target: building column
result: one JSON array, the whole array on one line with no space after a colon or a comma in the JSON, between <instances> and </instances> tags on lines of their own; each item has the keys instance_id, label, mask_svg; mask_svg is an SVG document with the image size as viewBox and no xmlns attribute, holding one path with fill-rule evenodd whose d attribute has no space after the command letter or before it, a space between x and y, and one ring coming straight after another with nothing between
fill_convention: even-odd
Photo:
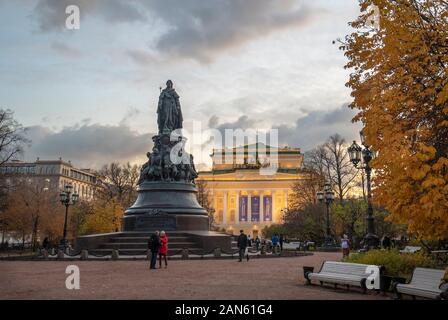
<instances>
[{"instance_id":1,"label":"building column","mask_svg":"<svg viewBox=\"0 0 448 320\"><path fill-rule=\"evenodd\" d=\"M277 211L276 204L276 193L273 189L271 193L272 205L272 213L271 211L272 219L272 223L275 223L276 221L276 209Z\"/></svg>"},{"instance_id":2,"label":"building column","mask_svg":"<svg viewBox=\"0 0 448 320\"><path fill-rule=\"evenodd\" d=\"M213 207L215 211L214 214L215 224L216 222L216 221L219 215L218 204L218 195L217 193L213 193Z\"/></svg>"},{"instance_id":3,"label":"building column","mask_svg":"<svg viewBox=\"0 0 448 320\"><path fill-rule=\"evenodd\" d=\"M240 191L238 191L236 197L236 206L235 215L235 219L234 223L238 225L240 222L239 218L239 214L240 202L239 204L240 198Z\"/></svg>"},{"instance_id":4,"label":"building column","mask_svg":"<svg viewBox=\"0 0 448 320\"><path fill-rule=\"evenodd\" d=\"M251 223L252 214L251 210L252 210L251 198L252 194L250 193L248 193L248 207L247 222Z\"/></svg>"},{"instance_id":5,"label":"building column","mask_svg":"<svg viewBox=\"0 0 448 320\"><path fill-rule=\"evenodd\" d=\"M223 215L222 224L225 225L227 224L227 219L228 203L227 204L228 198L228 193L229 192L225 191L223 197Z\"/></svg>"},{"instance_id":6,"label":"building column","mask_svg":"<svg viewBox=\"0 0 448 320\"><path fill-rule=\"evenodd\" d=\"M263 197L263 193L264 192L260 191L259 200L259 222L262 223L265 221L264 216L264 206Z\"/></svg>"}]
</instances>

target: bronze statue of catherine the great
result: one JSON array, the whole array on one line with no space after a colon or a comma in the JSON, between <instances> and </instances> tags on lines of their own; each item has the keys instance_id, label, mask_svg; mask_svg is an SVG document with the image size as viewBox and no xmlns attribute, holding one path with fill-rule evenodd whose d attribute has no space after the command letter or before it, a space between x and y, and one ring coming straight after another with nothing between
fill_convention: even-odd
<instances>
[{"instance_id":1,"label":"bronze statue of catherine the great","mask_svg":"<svg viewBox=\"0 0 448 320\"><path fill-rule=\"evenodd\" d=\"M173 87L173 83L170 79L166 83L167 87L160 93L157 112L158 116L158 126L159 134L170 134L173 130L182 128L182 124L183 120L181 108L179 100L179 96Z\"/></svg>"}]
</instances>

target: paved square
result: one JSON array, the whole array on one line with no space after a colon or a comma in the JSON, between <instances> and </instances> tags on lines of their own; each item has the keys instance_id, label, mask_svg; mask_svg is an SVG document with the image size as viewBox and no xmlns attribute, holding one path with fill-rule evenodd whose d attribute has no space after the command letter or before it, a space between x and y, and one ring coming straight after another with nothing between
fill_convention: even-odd
<instances>
[{"instance_id":1,"label":"paved square","mask_svg":"<svg viewBox=\"0 0 448 320\"><path fill-rule=\"evenodd\" d=\"M169 261L168 269L148 270L148 261L0 261L0 299L327 299L390 299L374 293L362 294L358 290L348 291L341 289L335 290L331 287L322 288L317 285L308 286L304 284L302 265L313 266L318 269L324 260L340 260L341 253L316 253L312 256L285 258L255 258L248 262L239 263L236 259L216 260L181 260ZM69 290L65 288L66 266L72 264L77 265L80 269L80 290Z\"/></svg>"}]
</instances>

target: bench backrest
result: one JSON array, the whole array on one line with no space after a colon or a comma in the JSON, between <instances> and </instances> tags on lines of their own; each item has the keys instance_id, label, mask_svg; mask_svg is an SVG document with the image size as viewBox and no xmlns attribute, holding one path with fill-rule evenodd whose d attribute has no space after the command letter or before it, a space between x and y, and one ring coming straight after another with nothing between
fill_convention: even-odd
<instances>
[{"instance_id":1,"label":"bench backrest","mask_svg":"<svg viewBox=\"0 0 448 320\"><path fill-rule=\"evenodd\" d=\"M366 269L368 265L362 264L351 263L337 262L329 261L325 261L321 269L321 272L336 273L344 274L357 275L361 276L366 275Z\"/></svg>"},{"instance_id":2,"label":"bench backrest","mask_svg":"<svg viewBox=\"0 0 448 320\"><path fill-rule=\"evenodd\" d=\"M412 277L410 284L423 288L432 289L438 289L440 285L445 272L444 270L433 269L425 268L415 268Z\"/></svg>"},{"instance_id":3,"label":"bench backrest","mask_svg":"<svg viewBox=\"0 0 448 320\"><path fill-rule=\"evenodd\" d=\"M413 253L417 252L421 250L421 247L417 246L407 246L402 250L400 251L402 252L409 253Z\"/></svg>"}]
</instances>

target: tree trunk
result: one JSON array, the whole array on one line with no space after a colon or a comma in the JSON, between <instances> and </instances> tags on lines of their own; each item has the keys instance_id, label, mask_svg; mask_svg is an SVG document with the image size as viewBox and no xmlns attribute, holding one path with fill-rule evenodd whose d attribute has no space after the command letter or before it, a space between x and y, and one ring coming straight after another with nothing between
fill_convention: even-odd
<instances>
[{"instance_id":1,"label":"tree trunk","mask_svg":"<svg viewBox=\"0 0 448 320\"><path fill-rule=\"evenodd\" d=\"M35 219L33 226L32 239L32 250L34 251L36 250L37 240L37 236L39 220L39 216L38 215Z\"/></svg>"}]
</instances>

